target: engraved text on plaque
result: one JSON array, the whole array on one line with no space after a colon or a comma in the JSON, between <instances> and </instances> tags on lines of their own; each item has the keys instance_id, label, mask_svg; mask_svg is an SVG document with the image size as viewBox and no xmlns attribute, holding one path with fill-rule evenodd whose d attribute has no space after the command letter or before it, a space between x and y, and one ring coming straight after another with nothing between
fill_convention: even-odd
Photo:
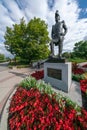
<instances>
[{"instance_id":1,"label":"engraved text on plaque","mask_svg":"<svg viewBox=\"0 0 87 130\"><path fill-rule=\"evenodd\" d=\"M55 79L62 80L62 70L59 69L47 68L47 73L48 77L57 78Z\"/></svg>"}]
</instances>

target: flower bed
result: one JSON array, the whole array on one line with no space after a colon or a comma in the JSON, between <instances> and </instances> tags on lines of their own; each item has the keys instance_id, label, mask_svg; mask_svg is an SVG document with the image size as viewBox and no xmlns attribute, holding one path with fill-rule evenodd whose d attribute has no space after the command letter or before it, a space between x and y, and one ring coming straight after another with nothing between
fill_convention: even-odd
<instances>
[{"instance_id":1,"label":"flower bed","mask_svg":"<svg viewBox=\"0 0 87 130\"><path fill-rule=\"evenodd\" d=\"M23 87L18 87L17 91L16 92L12 97L9 109L9 116L8 120L9 124L9 130L76 130L74 129L82 130L86 130L87 128L87 111L84 110L79 107L71 101L70 100L63 97L59 94L57 94L52 91L50 86L46 84L42 81L37 82L34 78L28 78L24 80L23 80L20 85Z\"/></svg>"},{"instance_id":2,"label":"flower bed","mask_svg":"<svg viewBox=\"0 0 87 130\"><path fill-rule=\"evenodd\" d=\"M87 81L87 72L86 71L83 75L85 80L86 79Z\"/></svg>"},{"instance_id":3,"label":"flower bed","mask_svg":"<svg viewBox=\"0 0 87 130\"><path fill-rule=\"evenodd\" d=\"M87 83L85 70L81 69L83 68L78 68L80 67L76 64L74 64L73 67L72 71L73 75L72 73L72 79L77 81L80 82L80 87L82 92L86 94L87 92ZM86 64L81 67L85 67L87 64Z\"/></svg>"},{"instance_id":4,"label":"flower bed","mask_svg":"<svg viewBox=\"0 0 87 130\"><path fill-rule=\"evenodd\" d=\"M80 83L81 90L82 98L82 102L83 106L87 111L87 79L85 80L81 80Z\"/></svg>"},{"instance_id":5,"label":"flower bed","mask_svg":"<svg viewBox=\"0 0 87 130\"><path fill-rule=\"evenodd\" d=\"M80 80L80 83L81 91L87 95L87 80Z\"/></svg>"},{"instance_id":6,"label":"flower bed","mask_svg":"<svg viewBox=\"0 0 87 130\"><path fill-rule=\"evenodd\" d=\"M79 81L84 79L84 75L76 74L72 74L72 80L74 80L78 82L81 82Z\"/></svg>"},{"instance_id":7,"label":"flower bed","mask_svg":"<svg viewBox=\"0 0 87 130\"><path fill-rule=\"evenodd\" d=\"M85 71L84 70L80 68L77 68L71 72L73 72L73 74L83 74Z\"/></svg>"},{"instance_id":8,"label":"flower bed","mask_svg":"<svg viewBox=\"0 0 87 130\"><path fill-rule=\"evenodd\" d=\"M81 67L87 68L87 64L85 64Z\"/></svg>"},{"instance_id":9,"label":"flower bed","mask_svg":"<svg viewBox=\"0 0 87 130\"><path fill-rule=\"evenodd\" d=\"M44 76L44 70L39 70L41 71L36 71L30 75L33 77L37 79L36 80L42 79Z\"/></svg>"},{"instance_id":10,"label":"flower bed","mask_svg":"<svg viewBox=\"0 0 87 130\"><path fill-rule=\"evenodd\" d=\"M86 88L87 90L87 85L85 81L83 86L82 83L82 82L86 80L84 79L87 79L85 75L86 74L84 70L80 68L77 67L80 67L76 64L74 64L73 67L72 73L73 71L72 78L74 80L80 82L80 86L82 94L82 102L83 106L87 111L87 104L86 106L87 102L87 91ZM36 78L38 80L44 77L44 72L42 69L41 71L37 71L32 74L32 76Z\"/></svg>"}]
</instances>

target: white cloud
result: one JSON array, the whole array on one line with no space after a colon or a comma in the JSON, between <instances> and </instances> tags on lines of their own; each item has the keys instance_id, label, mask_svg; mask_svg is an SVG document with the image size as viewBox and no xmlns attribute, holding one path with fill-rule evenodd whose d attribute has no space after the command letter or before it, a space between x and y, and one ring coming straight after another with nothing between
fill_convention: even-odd
<instances>
[{"instance_id":1,"label":"white cloud","mask_svg":"<svg viewBox=\"0 0 87 130\"><path fill-rule=\"evenodd\" d=\"M55 0L54 7L53 5L52 9L49 9L48 2L48 0L28 0L30 1L26 0L25 1L21 0L21 1L15 0L1 0L4 1L0 3L0 37L2 40L5 32L6 26L10 26L10 27L15 23L19 23L20 20L23 16L25 19L27 23L31 18L35 17L39 17L44 20L45 20L48 25L49 34L50 36L52 26L55 22L54 15L55 17L55 11L58 10L59 10L59 12L61 20L65 20L66 24L68 28L68 32L65 37L64 44L64 50L72 50L74 46L75 43L81 40L87 39L87 18L79 19L80 10L81 11L83 10L81 9L80 9L78 3L77 4L76 0ZM87 14L87 9L85 11ZM2 4L3 3L5 4Z\"/></svg>"},{"instance_id":2,"label":"white cloud","mask_svg":"<svg viewBox=\"0 0 87 130\"><path fill-rule=\"evenodd\" d=\"M85 10L87 14L87 7Z\"/></svg>"},{"instance_id":3,"label":"white cloud","mask_svg":"<svg viewBox=\"0 0 87 130\"><path fill-rule=\"evenodd\" d=\"M14 23L9 16L9 14L7 10L7 8L6 8L2 5L0 5L0 10L1 8L0 15L0 26L3 25L8 25L9 26L13 24Z\"/></svg>"},{"instance_id":4,"label":"white cloud","mask_svg":"<svg viewBox=\"0 0 87 130\"><path fill-rule=\"evenodd\" d=\"M34 0L36 1L29 0L27 3L27 5L25 9L25 14L26 12L27 17L31 18L35 17L33 16L39 17L45 20L46 20L47 12L48 8L47 7L47 0L40 0L42 1L38 0Z\"/></svg>"},{"instance_id":5,"label":"white cloud","mask_svg":"<svg viewBox=\"0 0 87 130\"><path fill-rule=\"evenodd\" d=\"M0 54L5 54L6 57L10 57L13 58L13 55L5 49L5 48L4 44L0 43Z\"/></svg>"},{"instance_id":6,"label":"white cloud","mask_svg":"<svg viewBox=\"0 0 87 130\"><path fill-rule=\"evenodd\" d=\"M6 4L4 4L6 7L8 11L9 15L9 18L10 16L12 20L17 22L18 20L19 22L20 18L22 18L24 16L24 12L21 10L20 9L17 4L14 0L4 0L4 3Z\"/></svg>"},{"instance_id":7,"label":"white cloud","mask_svg":"<svg viewBox=\"0 0 87 130\"><path fill-rule=\"evenodd\" d=\"M83 19L79 19L79 14L81 10L80 8L79 10L78 3L74 0L64 0L66 1L61 0L57 1L57 0L56 1L55 5L54 10L58 9L60 13L61 19L64 19L68 28L68 32L66 36L65 37L64 46L64 50L67 50L68 47L68 50L72 50L74 46L75 43L81 41L79 40L83 40L87 33L87 28L86 30L87 26L87 21L86 23L87 19L85 18ZM61 4L58 4L59 3Z\"/></svg>"}]
</instances>

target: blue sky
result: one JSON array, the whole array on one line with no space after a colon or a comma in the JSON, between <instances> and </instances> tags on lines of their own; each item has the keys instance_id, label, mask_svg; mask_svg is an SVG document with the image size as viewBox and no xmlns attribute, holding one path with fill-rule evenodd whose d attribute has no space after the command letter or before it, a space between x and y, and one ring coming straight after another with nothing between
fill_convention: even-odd
<instances>
[{"instance_id":1,"label":"blue sky","mask_svg":"<svg viewBox=\"0 0 87 130\"><path fill-rule=\"evenodd\" d=\"M87 8L87 1L85 0L77 0L78 4L79 2L79 7L82 8Z\"/></svg>"},{"instance_id":2,"label":"blue sky","mask_svg":"<svg viewBox=\"0 0 87 130\"><path fill-rule=\"evenodd\" d=\"M4 46L4 35L6 30L6 26L12 27L13 24L17 23L19 24L21 18L24 17L26 23L29 22L30 19L34 17L38 17L44 20L48 25L49 36L50 36L52 25L56 23L55 22L54 15L56 10L59 10L59 12L61 20L65 20L65 22L68 28L68 32L65 37L65 39L63 45L63 51L72 51L73 48L75 43L80 41L83 40L87 40L87 0L0 0L0 53L4 54L7 56L9 56L11 54L7 52ZM57 52L57 48L55 48L55 53Z\"/></svg>"},{"instance_id":3,"label":"blue sky","mask_svg":"<svg viewBox=\"0 0 87 130\"><path fill-rule=\"evenodd\" d=\"M80 13L80 18L87 18L87 0L77 0L79 4L79 8L81 8L82 9Z\"/></svg>"}]
</instances>

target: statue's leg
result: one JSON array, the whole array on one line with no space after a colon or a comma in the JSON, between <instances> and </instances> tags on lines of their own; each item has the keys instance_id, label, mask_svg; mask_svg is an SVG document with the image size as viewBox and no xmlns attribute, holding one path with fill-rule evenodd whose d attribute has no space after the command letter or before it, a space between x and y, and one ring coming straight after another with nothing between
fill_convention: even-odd
<instances>
[{"instance_id":1,"label":"statue's leg","mask_svg":"<svg viewBox=\"0 0 87 130\"><path fill-rule=\"evenodd\" d=\"M63 49L62 41L59 45L59 58L63 57L62 56L62 47Z\"/></svg>"},{"instance_id":2,"label":"statue's leg","mask_svg":"<svg viewBox=\"0 0 87 130\"><path fill-rule=\"evenodd\" d=\"M65 38L62 38L59 43L59 58L63 57L62 56L63 44L63 39Z\"/></svg>"},{"instance_id":3,"label":"statue's leg","mask_svg":"<svg viewBox=\"0 0 87 130\"><path fill-rule=\"evenodd\" d=\"M51 40L50 46L51 50L51 56L54 56L54 44Z\"/></svg>"}]
</instances>

